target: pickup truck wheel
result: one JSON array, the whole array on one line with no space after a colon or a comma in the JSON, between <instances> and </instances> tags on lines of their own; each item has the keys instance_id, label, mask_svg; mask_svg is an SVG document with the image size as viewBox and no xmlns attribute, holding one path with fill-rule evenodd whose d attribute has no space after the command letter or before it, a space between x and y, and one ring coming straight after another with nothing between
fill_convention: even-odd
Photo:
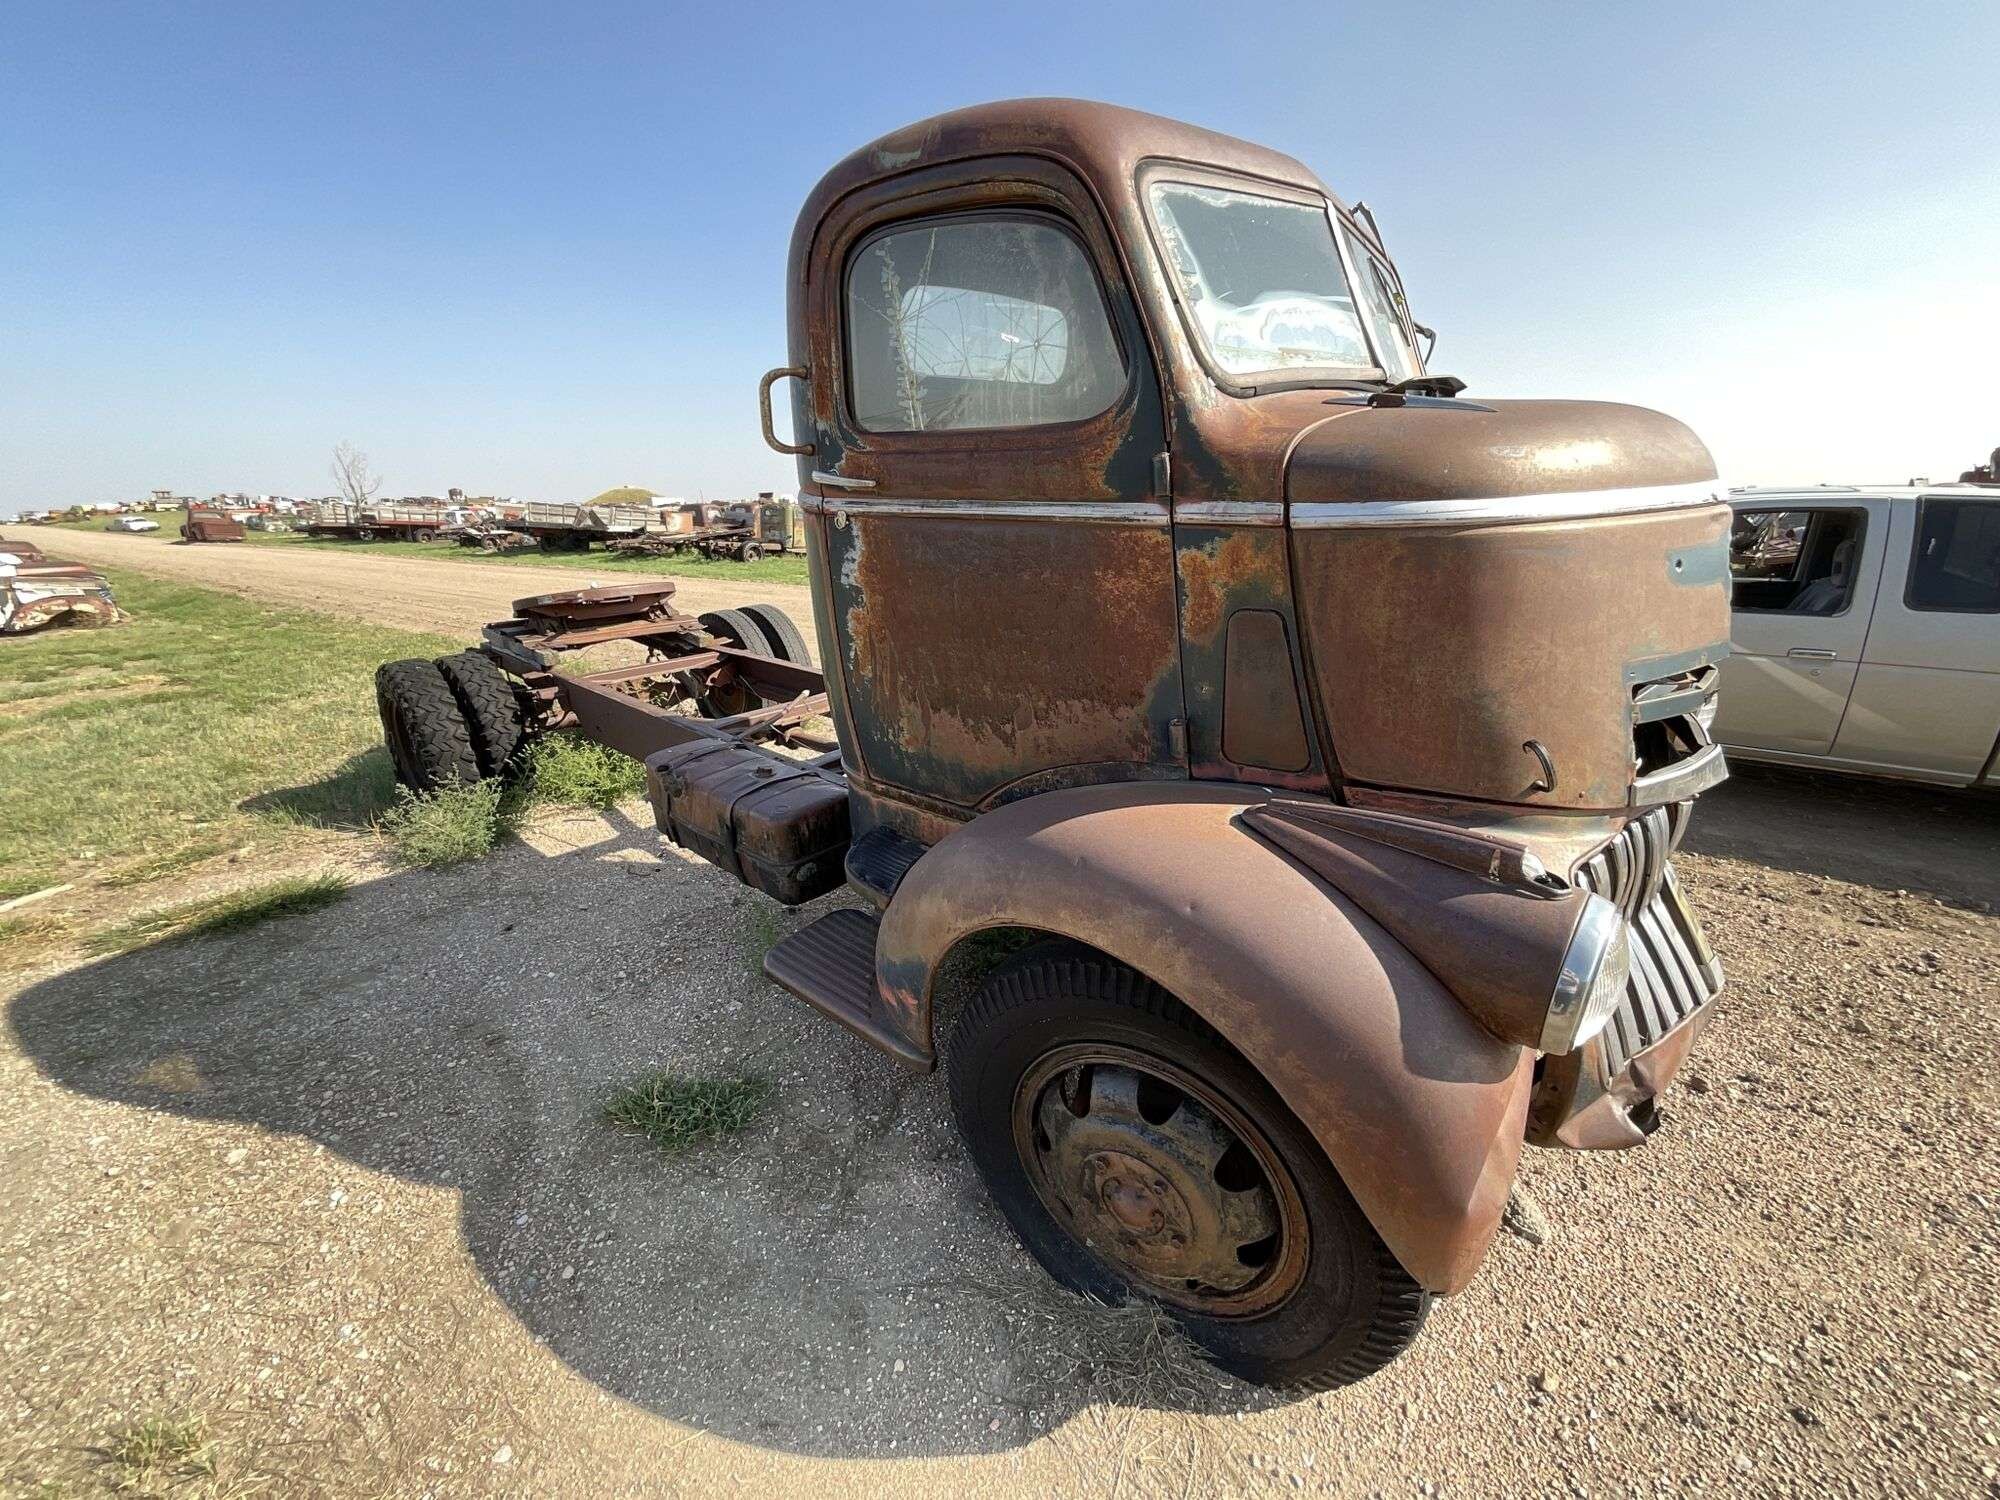
<instances>
[{"instance_id":1,"label":"pickup truck wheel","mask_svg":"<svg viewBox=\"0 0 2000 1500\"><path fill-rule=\"evenodd\" d=\"M466 721L451 688L436 663L427 660L407 659L383 664L376 673L378 711L399 782L422 794L441 788L476 783L482 778Z\"/></svg>"},{"instance_id":2,"label":"pickup truck wheel","mask_svg":"<svg viewBox=\"0 0 2000 1500\"><path fill-rule=\"evenodd\" d=\"M1431 1300L1382 1244L1316 1143L1255 1070L1194 1014L1134 970L1093 954L1043 945L995 971L959 1018L947 1053L951 1092L962 1134L993 1196L1026 1247L1055 1279L1074 1290L1116 1303L1136 1294L1160 1304L1216 1364L1255 1384L1322 1390L1360 1380L1400 1354L1419 1332Z\"/></svg>"},{"instance_id":3,"label":"pickup truck wheel","mask_svg":"<svg viewBox=\"0 0 2000 1500\"><path fill-rule=\"evenodd\" d=\"M492 660L480 651L470 650L437 659L437 666L459 705L480 772L489 778L503 774L524 740L524 719L513 684Z\"/></svg>"}]
</instances>

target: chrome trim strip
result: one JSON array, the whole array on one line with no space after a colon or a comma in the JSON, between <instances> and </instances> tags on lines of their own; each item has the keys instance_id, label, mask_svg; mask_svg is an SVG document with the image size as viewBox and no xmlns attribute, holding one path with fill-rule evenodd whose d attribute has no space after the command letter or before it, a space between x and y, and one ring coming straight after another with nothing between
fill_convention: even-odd
<instances>
[{"instance_id":1,"label":"chrome trim strip","mask_svg":"<svg viewBox=\"0 0 2000 1500\"><path fill-rule=\"evenodd\" d=\"M1717 479L1696 483L1511 496L1429 500L1294 503L1289 512L1294 528L1313 529L1503 524L1630 514L1728 503L1729 496Z\"/></svg>"},{"instance_id":2,"label":"chrome trim strip","mask_svg":"<svg viewBox=\"0 0 2000 1500\"><path fill-rule=\"evenodd\" d=\"M1236 525L1282 527L1285 519L1283 501L1194 501L1174 504L1173 519L1178 524L1211 525Z\"/></svg>"},{"instance_id":3,"label":"chrome trim strip","mask_svg":"<svg viewBox=\"0 0 2000 1500\"><path fill-rule=\"evenodd\" d=\"M846 490L864 491L876 488L878 481L871 479L851 478L820 469L813 469L811 473L811 482L824 487L834 487Z\"/></svg>"},{"instance_id":4,"label":"chrome trim strip","mask_svg":"<svg viewBox=\"0 0 2000 1500\"><path fill-rule=\"evenodd\" d=\"M801 508L811 514L839 514L854 519L878 515L913 516L1020 521L1061 521L1166 528L1171 523L1167 506L1157 501L1005 501L800 495Z\"/></svg>"},{"instance_id":5,"label":"chrome trim strip","mask_svg":"<svg viewBox=\"0 0 2000 1500\"><path fill-rule=\"evenodd\" d=\"M1700 794L1727 779L1729 773L1722 745L1712 744L1694 755L1651 775L1636 778L1628 790L1628 806L1647 806L1678 801Z\"/></svg>"}]
</instances>

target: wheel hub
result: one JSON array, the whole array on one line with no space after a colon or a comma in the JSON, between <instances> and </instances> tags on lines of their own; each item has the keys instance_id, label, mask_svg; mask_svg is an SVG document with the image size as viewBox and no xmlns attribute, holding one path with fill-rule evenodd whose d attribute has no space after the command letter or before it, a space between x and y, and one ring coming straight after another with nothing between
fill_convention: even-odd
<instances>
[{"instance_id":1,"label":"wheel hub","mask_svg":"<svg viewBox=\"0 0 2000 1500\"><path fill-rule=\"evenodd\" d=\"M1030 1070L1017 1094L1016 1131L1035 1191L1070 1233L1125 1276L1164 1300L1218 1314L1257 1310L1288 1294L1303 1263L1303 1216L1284 1211L1297 1198L1285 1176L1286 1195L1273 1187L1272 1174L1284 1171L1263 1139L1201 1085L1169 1064L1118 1049L1091 1049L1090 1059L1079 1062L1059 1053Z\"/></svg>"}]
</instances>

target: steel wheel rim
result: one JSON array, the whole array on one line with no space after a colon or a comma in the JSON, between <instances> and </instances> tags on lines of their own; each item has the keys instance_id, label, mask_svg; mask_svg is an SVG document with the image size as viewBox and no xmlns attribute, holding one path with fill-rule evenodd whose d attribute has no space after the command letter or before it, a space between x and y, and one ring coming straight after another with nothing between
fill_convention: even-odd
<instances>
[{"instance_id":1,"label":"steel wheel rim","mask_svg":"<svg viewBox=\"0 0 2000 1500\"><path fill-rule=\"evenodd\" d=\"M1113 1043L1080 1043L1047 1052L1025 1072L1015 1092L1011 1117L1017 1153L1036 1195L1058 1224L1139 1291L1170 1304L1217 1318L1261 1316L1289 1299L1302 1284L1310 1256L1309 1226L1299 1188L1267 1135L1247 1113L1211 1085L1166 1059Z\"/></svg>"}]
</instances>

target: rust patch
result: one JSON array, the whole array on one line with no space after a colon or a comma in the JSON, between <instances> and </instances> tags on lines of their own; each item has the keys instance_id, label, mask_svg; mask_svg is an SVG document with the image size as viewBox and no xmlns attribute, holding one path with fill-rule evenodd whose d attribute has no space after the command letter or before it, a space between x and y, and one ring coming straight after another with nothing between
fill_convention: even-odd
<instances>
[{"instance_id":1,"label":"rust patch","mask_svg":"<svg viewBox=\"0 0 2000 1500\"><path fill-rule=\"evenodd\" d=\"M872 773L889 783L969 806L1005 782L1051 767L1090 762L1148 763L1158 759L1178 700L1178 640L1171 588L1171 541L1165 530L1052 522L901 518L853 521L842 569L846 586L843 654Z\"/></svg>"},{"instance_id":2,"label":"rust patch","mask_svg":"<svg viewBox=\"0 0 2000 1500\"><path fill-rule=\"evenodd\" d=\"M1231 596L1248 587L1260 588L1269 599L1284 599L1288 593L1282 531L1264 527L1269 538L1247 529L1238 529L1218 540L1180 549L1177 557L1182 586L1181 619L1183 631L1191 640L1205 641L1215 636L1223 624Z\"/></svg>"}]
</instances>

